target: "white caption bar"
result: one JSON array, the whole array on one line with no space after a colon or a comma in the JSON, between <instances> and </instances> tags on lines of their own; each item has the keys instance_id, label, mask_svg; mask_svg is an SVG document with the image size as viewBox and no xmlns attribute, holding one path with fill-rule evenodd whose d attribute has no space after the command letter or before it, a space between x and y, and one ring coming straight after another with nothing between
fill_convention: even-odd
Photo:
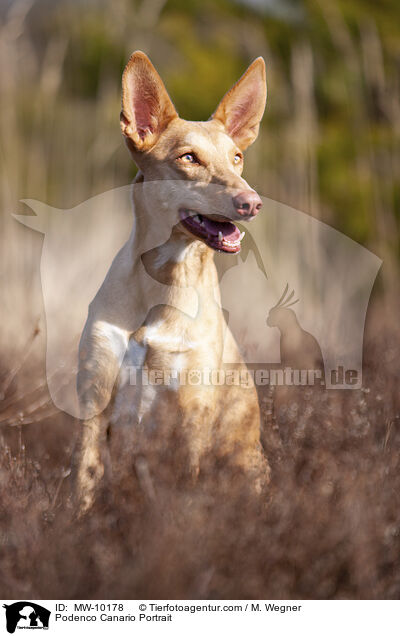
<instances>
[{"instance_id":1,"label":"white caption bar","mask_svg":"<svg viewBox=\"0 0 400 636\"><path fill-rule=\"evenodd\" d=\"M204 632L223 633L228 629L243 633L242 630L254 630L253 634L298 634L335 636L339 633L361 633L365 636L384 632L390 634L398 623L400 601L239 601L138 601L108 601L62 601L9 601L1 601L3 633L22 635L28 636L30 630L41 631L51 634L71 634L71 627L75 634L99 634L130 633L187 635L189 629L192 635L204 636Z\"/></svg>"}]
</instances>

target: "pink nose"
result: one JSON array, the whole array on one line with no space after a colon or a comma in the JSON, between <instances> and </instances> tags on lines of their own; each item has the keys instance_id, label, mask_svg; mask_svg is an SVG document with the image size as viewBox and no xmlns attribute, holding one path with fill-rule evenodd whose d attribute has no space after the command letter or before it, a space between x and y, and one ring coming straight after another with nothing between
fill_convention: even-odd
<instances>
[{"instance_id":1,"label":"pink nose","mask_svg":"<svg viewBox=\"0 0 400 636\"><path fill-rule=\"evenodd\" d=\"M260 196L254 191L250 190L241 192L234 197L233 198L233 204L238 213L243 216L249 216L254 217L258 213L262 206L262 202Z\"/></svg>"}]
</instances>

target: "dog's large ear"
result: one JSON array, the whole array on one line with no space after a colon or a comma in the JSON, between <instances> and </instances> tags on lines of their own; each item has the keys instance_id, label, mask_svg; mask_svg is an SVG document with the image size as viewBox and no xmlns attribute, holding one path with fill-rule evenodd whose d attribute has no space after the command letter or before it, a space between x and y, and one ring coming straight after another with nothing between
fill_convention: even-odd
<instances>
[{"instance_id":1,"label":"dog's large ear","mask_svg":"<svg viewBox=\"0 0 400 636\"><path fill-rule=\"evenodd\" d=\"M120 118L121 129L132 149L140 152L152 148L171 120L178 116L170 98L160 77L147 56L142 51L136 51L131 56L125 68L122 79L122 110Z\"/></svg>"},{"instance_id":2,"label":"dog's large ear","mask_svg":"<svg viewBox=\"0 0 400 636\"><path fill-rule=\"evenodd\" d=\"M259 127L265 108L267 92L265 65L263 58L259 56L249 67L239 80L224 96L211 118L222 122L226 131L243 151L255 140L258 134Z\"/></svg>"}]
</instances>

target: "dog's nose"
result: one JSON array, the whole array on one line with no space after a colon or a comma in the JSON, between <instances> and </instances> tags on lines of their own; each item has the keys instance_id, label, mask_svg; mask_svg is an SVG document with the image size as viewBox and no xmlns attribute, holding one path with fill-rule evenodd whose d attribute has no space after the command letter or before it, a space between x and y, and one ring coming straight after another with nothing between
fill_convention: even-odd
<instances>
[{"instance_id":1,"label":"dog's nose","mask_svg":"<svg viewBox=\"0 0 400 636\"><path fill-rule=\"evenodd\" d=\"M262 206L262 202L260 196L254 191L250 190L241 192L234 197L233 198L233 204L238 213L243 216L249 216L254 217L258 213Z\"/></svg>"}]
</instances>

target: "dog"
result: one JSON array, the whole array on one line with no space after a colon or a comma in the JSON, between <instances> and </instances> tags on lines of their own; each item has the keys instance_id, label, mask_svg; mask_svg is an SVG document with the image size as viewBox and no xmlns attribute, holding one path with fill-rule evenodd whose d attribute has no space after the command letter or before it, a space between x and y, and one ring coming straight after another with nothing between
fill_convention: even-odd
<instances>
[{"instance_id":1,"label":"dog","mask_svg":"<svg viewBox=\"0 0 400 636\"><path fill-rule=\"evenodd\" d=\"M259 491L268 480L269 467L260 444L260 417L257 395L253 382L244 387L236 384L184 383L131 383L129 373L147 370L222 370L223 347L228 348L230 360L235 359L239 370L247 369L225 321L218 293L218 278L214 260L215 251L238 254L243 236L234 222L251 220L261 209L261 199L242 177L243 151L256 139L266 103L265 63L258 57L221 101L211 118L205 122L190 122L180 118L155 68L143 52L135 51L123 72L121 128L127 146L139 170L133 185L133 200L136 222L130 238L115 258L101 288L90 305L79 349L78 393L81 411L82 427L76 471L76 486L80 512L85 512L92 506L105 471L113 477L125 461L150 498L154 497L156 477L163 480L163 471L172 458L174 480L196 484L205 466L214 470L216 475L226 467L247 474Z\"/></svg>"}]
</instances>

